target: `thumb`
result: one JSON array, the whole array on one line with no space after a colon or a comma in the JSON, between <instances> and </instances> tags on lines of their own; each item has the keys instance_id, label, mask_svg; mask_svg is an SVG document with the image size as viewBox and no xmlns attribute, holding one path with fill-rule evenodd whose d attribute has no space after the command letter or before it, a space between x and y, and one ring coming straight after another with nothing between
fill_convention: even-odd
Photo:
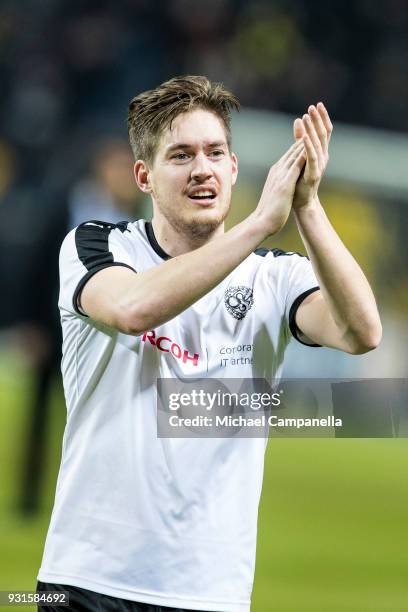
<instances>
[{"instance_id":1,"label":"thumb","mask_svg":"<svg viewBox=\"0 0 408 612\"><path fill-rule=\"evenodd\" d=\"M301 119L297 118L294 122L293 127L293 131L295 140L299 140L303 137L304 133L304 128Z\"/></svg>"}]
</instances>

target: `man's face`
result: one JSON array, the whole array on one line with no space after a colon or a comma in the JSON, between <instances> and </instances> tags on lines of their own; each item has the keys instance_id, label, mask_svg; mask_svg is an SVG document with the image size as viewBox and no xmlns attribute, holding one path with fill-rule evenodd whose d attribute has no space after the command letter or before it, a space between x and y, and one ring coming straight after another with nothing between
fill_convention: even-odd
<instances>
[{"instance_id":1,"label":"man's face","mask_svg":"<svg viewBox=\"0 0 408 612\"><path fill-rule=\"evenodd\" d=\"M206 237L222 224L229 211L231 198L231 189L237 178L237 161L235 155L230 153L227 143L225 129L221 120L214 113L201 109L196 109L176 117L170 128L166 129L160 139L154 160L149 171L149 182L153 199L157 210L177 232L187 232L193 237Z\"/></svg>"}]
</instances>

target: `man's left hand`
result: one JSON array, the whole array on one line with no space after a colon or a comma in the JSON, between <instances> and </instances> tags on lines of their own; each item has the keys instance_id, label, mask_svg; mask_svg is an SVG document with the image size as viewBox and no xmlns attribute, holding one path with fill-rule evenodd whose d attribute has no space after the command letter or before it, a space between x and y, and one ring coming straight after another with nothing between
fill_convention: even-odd
<instances>
[{"instance_id":1,"label":"man's left hand","mask_svg":"<svg viewBox=\"0 0 408 612\"><path fill-rule=\"evenodd\" d=\"M304 143L306 159L306 163L303 171L297 182L293 203L293 208L297 210L305 206L312 204L317 196L318 188L329 159L328 150L329 143L333 127L327 111L322 102L320 102L315 106L313 105L309 107L308 114L303 115L302 119L298 118L294 121L294 136L296 140L302 139Z\"/></svg>"}]
</instances>

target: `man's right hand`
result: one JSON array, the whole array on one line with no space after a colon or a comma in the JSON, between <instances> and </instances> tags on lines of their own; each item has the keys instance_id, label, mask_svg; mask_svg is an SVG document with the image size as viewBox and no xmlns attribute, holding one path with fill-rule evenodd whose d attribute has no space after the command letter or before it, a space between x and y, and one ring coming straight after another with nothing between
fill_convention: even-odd
<instances>
[{"instance_id":1,"label":"man's right hand","mask_svg":"<svg viewBox=\"0 0 408 612\"><path fill-rule=\"evenodd\" d=\"M271 168L269 172L257 207L254 212L255 219L261 220L268 235L276 234L285 224L291 211L296 185L306 160L306 154L303 142L301 140L294 143L282 157Z\"/></svg>"}]
</instances>

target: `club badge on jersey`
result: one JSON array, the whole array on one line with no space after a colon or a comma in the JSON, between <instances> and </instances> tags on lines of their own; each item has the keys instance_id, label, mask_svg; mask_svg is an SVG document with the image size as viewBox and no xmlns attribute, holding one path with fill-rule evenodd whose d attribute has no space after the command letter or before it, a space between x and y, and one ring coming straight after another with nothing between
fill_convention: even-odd
<instances>
[{"instance_id":1,"label":"club badge on jersey","mask_svg":"<svg viewBox=\"0 0 408 612\"><path fill-rule=\"evenodd\" d=\"M235 318L239 320L243 319L251 308L254 302L252 289L250 287L242 286L230 287L225 293L224 298L224 302L228 312Z\"/></svg>"}]
</instances>

